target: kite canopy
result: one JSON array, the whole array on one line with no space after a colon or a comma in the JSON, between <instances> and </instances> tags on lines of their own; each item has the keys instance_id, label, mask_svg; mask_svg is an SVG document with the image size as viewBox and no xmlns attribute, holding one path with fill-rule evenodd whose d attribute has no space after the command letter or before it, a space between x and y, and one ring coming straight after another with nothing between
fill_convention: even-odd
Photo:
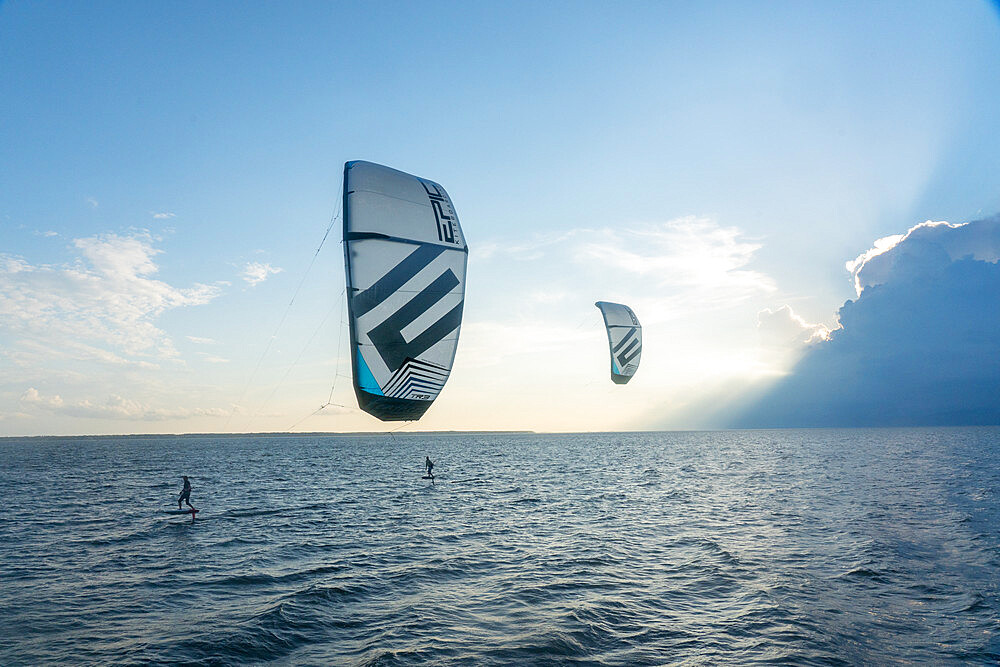
<instances>
[{"instance_id":1,"label":"kite canopy","mask_svg":"<svg viewBox=\"0 0 1000 667\"><path fill-rule=\"evenodd\" d=\"M642 346L642 328L632 310L627 306L616 303L599 301L594 304L602 311L609 341L611 361L611 379L617 384L626 384L635 373L639 365Z\"/></svg>"},{"instance_id":2,"label":"kite canopy","mask_svg":"<svg viewBox=\"0 0 1000 667\"><path fill-rule=\"evenodd\" d=\"M361 409L384 421L419 420L440 393L450 373L455 356L463 310L468 249L451 200L443 188L435 182L369 162L355 161L344 164L344 240L349 323L354 387Z\"/></svg>"}]
</instances>

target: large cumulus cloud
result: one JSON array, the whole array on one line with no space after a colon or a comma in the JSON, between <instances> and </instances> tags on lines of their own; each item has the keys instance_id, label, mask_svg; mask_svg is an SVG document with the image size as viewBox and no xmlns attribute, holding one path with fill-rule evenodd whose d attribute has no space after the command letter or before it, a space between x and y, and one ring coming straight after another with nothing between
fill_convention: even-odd
<instances>
[{"instance_id":1,"label":"large cumulus cloud","mask_svg":"<svg viewBox=\"0 0 1000 667\"><path fill-rule=\"evenodd\" d=\"M814 346L788 376L732 419L734 427L1000 424L1000 264L1000 216L960 225L930 222L915 226L905 234L882 239L846 267L852 272L859 297L845 303L839 312L841 328L833 332L829 340Z\"/></svg>"},{"instance_id":2,"label":"large cumulus cloud","mask_svg":"<svg viewBox=\"0 0 1000 667\"><path fill-rule=\"evenodd\" d=\"M962 259L973 259L995 263L1000 257L1000 216L965 224L928 221L914 226L904 234L885 237L877 240L872 248L846 264L847 270L853 273L856 292L860 296L866 288L894 280L914 279L920 276L906 273L935 271L950 262Z\"/></svg>"}]
</instances>

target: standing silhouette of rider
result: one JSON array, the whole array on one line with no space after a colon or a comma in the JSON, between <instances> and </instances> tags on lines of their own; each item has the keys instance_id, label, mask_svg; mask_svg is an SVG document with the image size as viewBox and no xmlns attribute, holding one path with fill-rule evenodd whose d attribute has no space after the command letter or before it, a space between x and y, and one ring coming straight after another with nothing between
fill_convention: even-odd
<instances>
[{"instance_id":1,"label":"standing silhouette of rider","mask_svg":"<svg viewBox=\"0 0 1000 667\"><path fill-rule=\"evenodd\" d=\"M178 501L178 508L182 510L182 502L186 502L187 506L194 509L190 502L191 485L187 476L183 476L183 488Z\"/></svg>"}]
</instances>

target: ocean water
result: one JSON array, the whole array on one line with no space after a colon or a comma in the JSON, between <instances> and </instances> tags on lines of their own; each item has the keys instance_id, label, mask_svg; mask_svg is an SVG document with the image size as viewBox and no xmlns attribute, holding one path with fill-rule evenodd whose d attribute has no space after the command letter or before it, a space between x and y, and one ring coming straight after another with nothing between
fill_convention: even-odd
<instances>
[{"instance_id":1,"label":"ocean water","mask_svg":"<svg viewBox=\"0 0 1000 667\"><path fill-rule=\"evenodd\" d=\"M358 436L188 436L1 439L0 447L0 665L157 663L406 665L995 664L1000 660L1000 428L575 434L425 434ZM199 518L171 514L184 474L190 475ZM436 462L434 483L421 479L425 454Z\"/></svg>"}]
</instances>

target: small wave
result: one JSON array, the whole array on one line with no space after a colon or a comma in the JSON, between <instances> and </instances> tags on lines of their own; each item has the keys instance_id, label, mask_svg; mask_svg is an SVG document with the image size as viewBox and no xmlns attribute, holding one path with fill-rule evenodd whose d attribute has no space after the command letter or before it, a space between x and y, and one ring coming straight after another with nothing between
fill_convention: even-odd
<instances>
[{"instance_id":1,"label":"small wave","mask_svg":"<svg viewBox=\"0 0 1000 667\"><path fill-rule=\"evenodd\" d=\"M72 540L68 542L72 543L82 544L92 546L106 546L128 544L144 541L153 538L160 532L161 527L145 527L123 533L115 534L110 534L106 533L102 536Z\"/></svg>"},{"instance_id":2,"label":"small wave","mask_svg":"<svg viewBox=\"0 0 1000 667\"><path fill-rule=\"evenodd\" d=\"M280 574L257 573L236 575L231 575L215 579L205 579L201 584L211 586L232 587L251 586L289 583L322 575L345 571L347 565L333 565L319 566L302 570Z\"/></svg>"},{"instance_id":3,"label":"small wave","mask_svg":"<svg viewBox=\"0 0 1000 667\"><path fill-rule=\"evenodd\" d=\"M887 580L883 573L866 567L856 567L837 576L840 578L853 578L865 580L870 580L879 583L883 583Z\"/></svg>"},{"instance_id":4,"label":"small wave","mask_svg":"<svg viewBox=\"0 0 1000 667\"><path fill-rule=\"evenodd\" d=\"M926 601L935 600L944 594L946 594L946 590L942 587L924 582L919 582L906 587L907 592L917 600Z\"/></svg>"},{"instance_id":5,"label":"small wave","mask_svg":"<svg viewBox=\"0 0 1000 667\"><path fill-rule=\"evenodd\" d=\"M366 667L380 667L383 665L394 664L401 661L408 663L410 662L427 663L440 656L437 652L431 650L409 649L390 650L380 649L376 649L368 652L374 654L362 656L360 664Z\"/></svg>"},{"instance_id":6,"label":"small wave","mask_svg":"<svg viewBox=\"0 0 1000 667\"><path fill-rule=\"evenodd\" d=\"M530 664L542 661L549 664L554 664L557 658L573 658L588 655L588 649L569 632L551 632L542 637L525 638L517 642L508 642L508 646L495 649L485 654L504 664Z\"/></svg>"},{"instance_id":7,"label":"small wave","mask_svg":"<svg viewBox=\"0 0 1000 667\"><path fill-rule=\"evenodd\" d=\"M219 516L242 518L249 517L283 514L329 507L327 503L316 503L307 505L272 508L248 508L232 509L222 512Z\"/></svg>"},{"instance_id":8,"label":"small wave","mask_svg":"<svg viewBox=\"0 0 1000 667\"><path fill-rule=\"evenodd\" d=\"M466 479L458 480L445 480L455 484L471 484L482 485L488 482L486 479L479 477L475 477Z\"/></svg>"},{"instance_id":9,"label":"small wave","mask_svg":"<svg viewBox=\"0 0 1000 667\"><path fill-rule=\"evenodd\" d=\"M323 612L330 604L353 599L361 590L334 586L329 587L311 586L303 590L289 594L236 628L228 628L223 632L205 633L172 648L171 655L188 654L204 656L209 664L257 663L285 658L298 649L323 637L332 629L356 628L364 622L350 615L327 617Z\"/></svg>"},{"instance_id":10,"label":"small wave","mask_svg":"<svg viewBox=\"0 0 1000 667\"><path fill-rule=\"evenodd\" d=\"M688 546L692 547L696 550L720 557L723 563L729 565L740 565L741 561L739 557L724 547L712 538L704 537L687 537L678 539L674 545L680 547ZM703 557L697 557L695 562L700 562Z\"/></svg>"},{"instance_id":11,"label":"small wave","mask_svg":"<svg viewBox=\"0 0 1000 667\"><path fill-rule=\"evenodd\" d=\"M239 536L235 536L216 543L214 546L221 548L254 545L260 543L260 540L253 540Z\"/></svg>"},{"instance_id":12,"label":"small wave","mask_svg":"<svg viewBox=\"0 0 1000 667\"><path fill-rule=\"evenodd\" d=\"M989 609L986 599L980 593L972 593L972 601L965 605L963 608L959 609L959 613L974 613Z\"/></svg>"}]
</instances>

